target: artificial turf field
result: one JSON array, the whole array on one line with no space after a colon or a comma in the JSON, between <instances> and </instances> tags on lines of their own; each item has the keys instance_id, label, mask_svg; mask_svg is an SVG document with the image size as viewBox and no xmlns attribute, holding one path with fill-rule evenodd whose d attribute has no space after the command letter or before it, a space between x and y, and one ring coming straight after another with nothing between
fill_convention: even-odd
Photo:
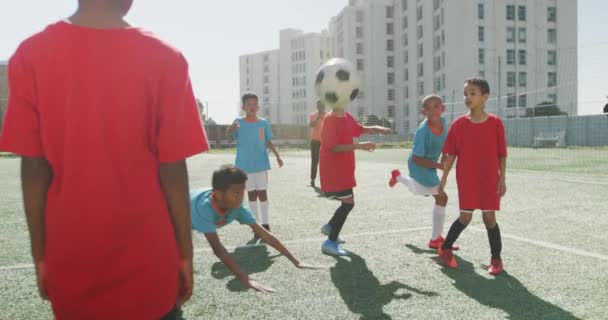
<instances>
[{"instance_id":1,"label":"artificial turf field","mask_svg":"<svg viewBox=\"0 0 608 320\"><path fill-rule=\"evenodd\" d=\"M249 227L232 224L220 230L219 235L223 242L235 255L240 265L258 281L275 289L277 293L265 295L244 290L213 254L202 235L195 234L195 293L183 310L184 319L554 319L608 319L608 200L608 150L594 149L551 150L511 149L509 155L507 174L508 191L497 218L503 235L503 258L507 271L496 277L489 276L484 268L489 262L489 247L485 230L479 212L457 242L462 247L456 254L460 267L455 270L445 270L437 261L435 253L425 247L430 237L432 199L412 196L405 187L398 185L392 190L387 184L390 170L396 167L407 173L405 162L409 149L391 149L357 153L357 178L359 186L355 190L356 204L341 232L351 257L338 259L321 254L320 245L324 239L319 230L339 204L324 198L309 186L309 152L296 150L281 152L286 166L271 171L269 193L272 232L302 261L325 267L318 270L298 270L285 258L263 245L246 245L252 238ZM49 305L38 298L29 251L29 240L21 200L18 159L7 158L0 161L0 319L52 319ZM201 155L189 160L191 187L210 186L210 173L221 164L234 162L234 153L224 151ZM444 234L457 216L457 192L453 174L446 191L450 197Z\"/></svg>"}]
</instances>

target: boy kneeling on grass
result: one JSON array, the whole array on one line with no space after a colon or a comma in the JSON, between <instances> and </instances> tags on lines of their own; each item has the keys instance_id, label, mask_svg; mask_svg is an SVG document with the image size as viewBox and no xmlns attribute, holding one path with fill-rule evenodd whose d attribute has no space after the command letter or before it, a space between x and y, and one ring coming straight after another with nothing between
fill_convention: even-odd
<instances>
[{"instance_id":1,"label":"boy kneeling on grass","mask_svg":"<svg viewBox=\"0 0 608 320\"><path fill-rule=\"evenodd\" d=\"M316 267L303 263L291 254L289 250L272 234L256 222L251 210L243 205L243 200L247 175L244 171L231 165L225 165L213 172L212 181L212 189L198 189L190 192L190 199L192 228L204 234L214 253L221 261L240 281L246 287L265 293L274 292L272 288L267 287L250 278L237 264L235 260L220 241L216 229L224 226L235 220L251 227L252 231L266 243L274 248L291 261L298 269L316 269Z\"/></svg>"}]
</instances>

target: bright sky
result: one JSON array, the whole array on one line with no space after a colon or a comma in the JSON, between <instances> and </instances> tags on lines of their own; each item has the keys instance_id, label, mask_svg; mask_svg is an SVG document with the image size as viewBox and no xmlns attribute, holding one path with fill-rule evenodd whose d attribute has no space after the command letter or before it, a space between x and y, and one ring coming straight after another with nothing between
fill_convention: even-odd
<instances>
[{"instance_id":1,"label":"bright sky","mask_svg":"<svg viewBox=\"0 0 608 320\"><path fill-rule=\"evenodd\" d=\"M161 0L135 0L134 5L127 18L132 24L151 31L181 50L189 61L192 80L197 97L209 103L210 116L220 123L229 123L237 114L238 96L239 92L238 55L278 48L279 30L283 28L295 28L313 32L326 28L331 17L335 15L347 4L347 0L182 0L175 1ZM608 39L606 16L608 0L579 0L579 114L600 113L608 94ZM0 0L0 60L7 60L22 40L53 22L72 14L76 7L77 0Z\"/></svg>"}]
</instances>

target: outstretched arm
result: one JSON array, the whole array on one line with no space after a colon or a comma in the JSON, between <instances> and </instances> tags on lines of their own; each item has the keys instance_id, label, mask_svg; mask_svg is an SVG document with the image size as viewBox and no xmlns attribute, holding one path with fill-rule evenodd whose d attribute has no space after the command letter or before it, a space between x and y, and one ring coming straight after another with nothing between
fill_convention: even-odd
<instances>
[{"instance_id":1,"label":"outstretched arm","mask_svg":"<svg viewBox=\"0 0 608 320\"><path fill-rule=\"evenodd\" d=\"M298 268L313 268L311 269L317 268L306 264L297 259L274 235L258 224L257 223L250 225L252 231L265 241L267 244L274 248L287 258Z\"/></svg>"},{"instance_id":2,"label":"outstretched arm","mask_svg":"<svg viewBox=\"0 0 608 320\"><path fill-rule=\"evenodd\" d=\"M369 126L365 127L362 128L364 128L363 133L366 134L389 134L393 131L389 128L388 128L380 126Z\"/></svg>"}]
</instances>

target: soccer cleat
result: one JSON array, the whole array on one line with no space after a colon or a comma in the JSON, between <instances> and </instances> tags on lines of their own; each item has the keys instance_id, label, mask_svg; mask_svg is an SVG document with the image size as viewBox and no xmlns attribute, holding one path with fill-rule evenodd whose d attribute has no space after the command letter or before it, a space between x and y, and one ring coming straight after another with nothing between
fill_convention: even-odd
<instances>
[{"instance_id":1,"label":"soccer cleat","mask_svg":"<svg viewBox=\"0 0 608 320\"><path fill-rule=\"evenodd\" d=\"M502 261L501 258L492 258L491 261L488 271L491 275L497 275L503 272L504 270L504 266Z\"/></svg>"},{"instance_id":2,"label":"soccer cleat","mask_svg":"<svg viewBox=\"0 0 608 320\"><path fill-rule=\"evenodd\" d=\"M331 232L331 227L328 223L321 228L321 233L326 236L329 236ZM338 237L337 241L339 244L343 244L347 242Z\"/></svg>"},{"instance_id":3,"label":"soccer cleat","mask_svg":"<svg viewBox=\"0 0 608 320\"><path fill-rule=\"evenodd\" d=\"M398 169L394 169L391 173L391 177L389 181L389 185L390 187L394 187L397 182L397 176L398 178L401 174L399 170Z\"/></svg>"},{"instance_id":4,"label":"soccer cleat","mask_svg":"<svg viewBox=\"0 0 608 320\"><path fill-rule=\"evenodd\" d=\"M452 252L452 250L448 249L443 249L439 246L438 253L439 255L442 260L444 265L449 268L457 268L458 264Z\"/></svg>"},{"instance_id":5,"label":"soccer cleat","mask_svg":"<svg viewBox=\"0 0 608 320\"><path fill-rule=\"evenodd\" d=\"M434 240L431 239L428 244L428 247L432 249L436 249L440 248L445 240L442 236L440 236ZM452 250L454 251L459 250L459 246L457 245L452 245L451 251Z\"/></svg>"},{"instance_id":6,"label":"soccer cleat","mask_svg":"<svg viewBox=\"0 0 608 320\"><path fill-rule=\"evenodd\" d=\"M348 252L342 248L341 247L336 241L326 240L322 245L322 251L323 253L328 255L337 257L342 256L347 256Z\"/></svg>"}]
</instances>

